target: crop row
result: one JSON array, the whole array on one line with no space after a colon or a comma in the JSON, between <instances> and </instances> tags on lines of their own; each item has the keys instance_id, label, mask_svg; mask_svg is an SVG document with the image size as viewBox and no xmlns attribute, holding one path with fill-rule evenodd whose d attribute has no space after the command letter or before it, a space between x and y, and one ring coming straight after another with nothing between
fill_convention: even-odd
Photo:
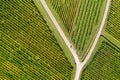
<instances>
[{"instance_id":1,"label":"crop row","mask_svg":"<svg viewBox=\"0 0 120 80\"><path fill-rule=\"evenodd\" d=\"M111 5L108 17L107 21L106 30L106 31L118 40L120 41L120 13L119 15L120 11L120 1L118 0L112 0L111 3Z\"/></svg>"},{"instance_id":2,"label":"crop row","mask_svg":"<svg viewBox=\"0 0 120 80\"><path fill-rule=\"evenodd\" d=\"M64 25L70 36L72 41L74 44L77 50L78 54L81 58L82 60L85 56L85 54L92 41L92 38L95 36L96 32L99 28L99 27L101 20L101 16L102 18L101 13L102 15L104 10L103 6L105 5L106 1L107 0L73 0L75 1L71 0L46 0L46 2L51 4L54 10L55 11L57 12Z\"/></svg>"},{"instance_id":3,"label":"crop row","mask_svg":"<svg viewBox=\"0 0 120 80\"><path fill-rule=\"evenodd\" d=\"M71 76L72 70L73 68L68 60L65 56L62 50L54 37L54 36L42 16L33 3L33 1L32 0L24 1L19 0L17 1L2 1L2 11L0 15L0 16L2 19L0 23L0 59L4 61L0 63L4 65L0 67L0 68L3 72L3 74L11 79L33 79L31 78L38 79L44 79L42 80L49 79L69 79ZM10 66L3 62L7 62L7 61L16 66L16 67L21 71L15 74L13 70L11 70ZM23 74L23 75L21 74L22 72ZM7 76L10 75L12 76ZM26 78L25 76L26 74Z\"/></svg>"},{"instance_id":4,"label":"crop row","mask_svg":"<svg viewBox=\"0 0 120 80\"><path fill-rule=\"evenodd\" d=\"M79 3L81 0L73 0L75 1L71 0L46 0L46 2L48 2L52 5L53 9L57 12L65 27L68 32L69 33L70 33L73 25L74 19L75 18Z\"/></svg>"},{"instance_id":5,"label":"crop row","mask_svg":"<svg viewBox=\"0 0 120 80\"><path fill-rule=\"evenodd\" d=\"M26 53L21 50L22 49L17 48L12 45L11 46L9 42L9 44L5 42L4 44L2 41L1 46L1 56L2 56L7 59L11 59L7 61L9 61L12 62L10 61L14 62L15 65L20 69L24 71L23 66L28 67L31 69L31 67L32 69L34 65L34 69L37 71L39 71L39 74L35 73L37 72L33 73L36 74L37 77L34 76L33 78L37 79L40 78L44 77L49 78L51 78L49 76L51 75L52 77L52 73L54 75L53 78L54 80L55 76L57 78L59 77L52 72L54 72L59 73L56 71L51 67L46 64L43 60L43 59L38 56L31 53L33 55L30 55L30 52ZM19 62L18 65L17 65L15 61ZM34 75L33 74L29 74L31 77L33 77L30 75ZM47 74L46 72L47 70ZM13 48L15 49L12 49ZM30 66L27 66L28 65ZM45 76L46 75L48 76ZM40 77L41 76L43 77Z\"/></svg>"},{"instance_id":6,"label":"crop row","mask_svg":"<svg viewBox=\"0 0 120 80\"><path fill-rule=\"evenodd\" d=\"M120 58L119 60L120 54L120 49L117 48L113 45L108 42L104 41L103 41L100 47L96 53L93 59L83 71L82 75L81 76L81 80L99 80L97 79L104 80L118 80L116 79L120 80L119 79L120 73L119 75L120 69L120 65L119 67L120 63Z\"/></svg>"},{"instance_id":7,"label":"crop row","mask_svg":"<svg viewBox=\"0 0 120 80\"><path fill-rule=\"evenodd\" d=\"M88 47L91 42L91 38L93 38L95 34L97 29L96 27L98 27L99 29L98 21L100 18L100 14L102 13L102 9L100 8L104 5L102 4L106 1L100 0L95 0L97 1L89 0L82 0L80 8L80 11L76 26L72 37L72 40L75 45L76 49L77 47L78 53L81 57L81 59L84 55L84 53Z\"/></svg>"}]
</instances>

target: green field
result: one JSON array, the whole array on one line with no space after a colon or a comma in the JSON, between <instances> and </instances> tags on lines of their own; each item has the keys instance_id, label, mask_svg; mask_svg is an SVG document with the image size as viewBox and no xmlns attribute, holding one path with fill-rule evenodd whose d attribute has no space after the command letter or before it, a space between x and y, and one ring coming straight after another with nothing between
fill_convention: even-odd
<instances>
[{"instance_id":1,"label":"green field","mask_svg":"<svg viewBox=\"0 0 120 80\"><path fill-rule=\"evenodd\" d=\"M74 29L74 33L72 37L72 40L75 45L75 47L76 47L78 51L78 55L79 55L81 60L83 60L88 52L89 49L92 43L93 42L98 30L99 29L103 14L105 6L106 0L82 0L80 8L80 11L78 19L75 30Z\"/></svg>"},{"instance_id":2,"label":"green field","mask_svg":"<svg viewBox=\"0 0 120 80\"><path fill-rule=\"evenodd\" d=\"M54 9L62 21L62 22L64 25L67 32L70 33L72 29L75 17L77 18L77 14L78 12L76 11L80 9L78 8L80 3L80 1L78 0L73 0L75 1L71 0L46 0L46 2L51 4L53 9Z\"/></svg>"},{"instance_id":3,"label":"green field","mask_svg":"<svg viewBox=\"0 0 120 80\"><path fill-rule=\"evenodd\" d=\"M85 57L91 46L93 41L94 41L95 35L96 35L100 25L102 18L106 3L106 0L73 0L75 1L69 0L46 0L47 3L49 7L50 7L52 6L53 10L50 8L53 11L53 14L56 12L58 15L59 16L55 15L54 15L60 25L62 29L64 29L62 25L61 24L58 19L60 19L63 23L65 28L68 33L70 38L71 38L72 42L74 45L74 46L77 50L78 56L80 56L80 59L81 61L84 60ZM65 34L67 33L63 30ZM50 3L51 5L51 6L49 5ZM56 17L60 16L59 17L59 18Z\"/></svg>"},{"instance_id":4,"label":"green field","mask_svg":"<svg viewBox=\"0 0 120 80\"><path fill-rule=\"evenodd\" d=\"M110 43L106 41L103 41L101 45L96 53L93 59L92 60L83 71L81 76L80 80L119 80L120 78L120 73L119 75L120 69L120 48L116 47L113 43Z\"/></svg>"},{"instance_id":5,"label":"green field","mask_svg":"<svg viewBox=\"0 0 120 80\"><path fill-rule=\"evenodd\" d=\"M59 45L52 32L43 17L34 4L35 3L31 0L21 1L23 0L1 0L0 3L0 28L0 79L4 79L17 80L19 79L24 80L33 79L38 80L36 79L47 80L49 79L54 80L70 80L72 74L73 68L73 67L66 57L62 49Z\"/></svg>"},{"instance_id":6,"label":"green field","mask_svg":"<svg viewBox=\"0 0 120 80\"><path fill-rule=\"evenodd\" d=\"M97 49L97 48L96 49L95 48L92 56L94 56L88 63L82 73L81 76L80 80L119 80L120 78L120 41L119 43L120 39L120 24L119 24L120 22L119 17L120 19L120 14L119 16L120 10L120 0L111 0L111 3L109 11L108 17L106 21L105 28L102 33L102 35L101 33L102 37L101 41L103 42L98 42L99 46L97 45L96 47L100 47Z\"/></svg>"},{"instance_id":7,"label":"green field","mask_svg":"<svg viewBox=\"0 0 120 80\"><path fill-rule=\"evenodd\" d=\"M120 0L112 0L111 3L111 5L108 17L105 31L107 32L119 41L120 41Z\"/></svg>"}]
</instances>

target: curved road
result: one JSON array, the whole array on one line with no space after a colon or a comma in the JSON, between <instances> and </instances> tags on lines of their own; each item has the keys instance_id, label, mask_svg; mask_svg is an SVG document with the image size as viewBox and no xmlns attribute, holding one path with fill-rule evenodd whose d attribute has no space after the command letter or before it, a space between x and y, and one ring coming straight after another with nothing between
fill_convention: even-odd
<instances>
[{"instance_id":1,"label":"curved road","mask_svg":"<svg viewBox=\"0 0 120 80\"><path fill-rule=\"evenodd\" d=\"M40 0L40 1L47 12L54 24L61 36L68 47L72 54L76 63L76 70L75 79L73 80L79 80L80 73L81 73L84 66L87 62L91 56L92 53L99 39L101 33L104 26L107 15L109 9L110 3L111 0L107 0L106 8L105 9L103 19L100 27L95 39L93 44L88 54L83 62L80 62L78 57L76 53L76 50L72 48L70 48L71 43L68 41L64 33L58 23L50 10L47 5L45 1L44 0Z\"/></svg>"}]
</instances>

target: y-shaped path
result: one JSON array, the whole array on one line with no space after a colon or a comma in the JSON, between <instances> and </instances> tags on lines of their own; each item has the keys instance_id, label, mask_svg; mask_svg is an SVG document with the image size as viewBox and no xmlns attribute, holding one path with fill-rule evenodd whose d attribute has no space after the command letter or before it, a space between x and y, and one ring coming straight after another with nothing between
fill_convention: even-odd
<instances>
[{"instance_id":1,"label":"y-shaped path","mask_svg":"<svg viewBox=\"0 0 120 80\"><path fill-rule=\"evenodd\" d=\"M78 57L76 53L76 50L70 47L71 44L67 39L64 33L58 23L50 10L47 5L45 1L44 0L40 0L40 1L47 12L54 24L61 36L68 47L72 54L76 63L76 70L75 79L73 80L79 80L79 77L82 70L84 66L87 62L91 56L92 53L99 39L101 33L104 26L108 11L110 4L110 0L107 0L107 2L103 17L101 25L95 39L93 44L88 54L83 62L80 62Z\"/></svg>"}]
</instances>

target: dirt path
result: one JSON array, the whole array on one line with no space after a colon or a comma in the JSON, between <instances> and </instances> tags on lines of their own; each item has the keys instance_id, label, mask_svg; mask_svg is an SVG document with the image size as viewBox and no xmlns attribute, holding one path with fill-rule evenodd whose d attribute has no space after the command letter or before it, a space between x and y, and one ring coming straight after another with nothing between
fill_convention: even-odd
<instances>
[{"instance_id":1,"label":"dirt path","mask_svg":"<svg viewBox=\"0 0 120 80\"><path fill-rule=\"evenodd\" d=\"M76 50L72 48L70 48L71 44L67 39L64 33L58 23L50 10L47 5L45 1L44 0L40 0L40 1L48 14L53 22L58 31L66 44L68 47L73 56L76 63L76 70L75 79L73 80L79 80L80 73L81 73L84 66L86 64L90 57L92 53L92 52L94 49L99 39L101 33L104 26L108 11L110 3L110 0L107 1L106 7L104 13L104 14L100 28L97 34L94 42L88 54L83 62L80 62L78 57L76 53Z\"/></svg>"}]
</instances>

